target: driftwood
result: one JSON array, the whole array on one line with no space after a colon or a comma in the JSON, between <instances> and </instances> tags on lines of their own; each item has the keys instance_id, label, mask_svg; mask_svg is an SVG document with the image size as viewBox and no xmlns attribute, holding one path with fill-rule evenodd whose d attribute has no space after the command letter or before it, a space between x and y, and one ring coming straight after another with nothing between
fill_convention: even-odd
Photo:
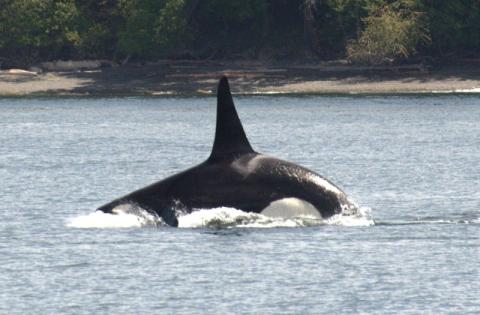
<instances>
[{"instance_id":1,"label":"driftwood","mask_svg":"<svg viewBox=\"0 0 480 315\"><path fill-rule=\"evenodd\" d=\"M89 70L93 70L105 67L114 67L115 63L111 61L107 60L76 60L78 61L69 60L67 61L60 60L56 61L48 62L43 62L38 65L42 70L56 72L68 71Z\"/></svg>"},{"instance_id":2,"label":"driftwood","mask_svg":"<svg viewBox=\"0 0 480 315\"><path fill-rule=\"evenodd\" d=\"M428 67L422 63L414 64L391 66L366 66L344 65L308 65L290 66L289 68L297 69L302 70L309 70L323 72L387 72L397 73L406 72L418 72L423 73L428 72Z\"/></svg>"},{"instance_id":3,"label":"driftwood","mask_svg":"<svg viewBox=\"0 0 480 315\"><path fill-rule=\"evenodd\" d=\"M14 75L27 76L35 76L38 74L37 72L20 69L7 69L9 70L5 70L1 71L0 69L0 74Z\"/></svg>"}]
</instances>

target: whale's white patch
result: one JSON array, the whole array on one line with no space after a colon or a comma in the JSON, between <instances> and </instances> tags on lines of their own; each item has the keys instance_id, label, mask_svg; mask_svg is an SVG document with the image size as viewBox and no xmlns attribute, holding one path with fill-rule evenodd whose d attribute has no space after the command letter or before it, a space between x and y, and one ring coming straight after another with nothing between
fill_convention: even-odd
<instances>
[{"instance_id":1,"label":"whale's white patch","mask_svg":"<svg viewBox=\"0 0 480 315\"><path fill-rule=\"evenodd\" d=\"M321 219L322 217L320 213L313 205L306 201L296 198L290 197L292 198L284 198L273 202L268 205L260 214L271 217L289 218L300 217L310 217L317 218Z\"/></svg>"},{"instance_id":2,"label":"whale's white patch","mask_svg":"<svg viewBox=\"0 0 480 315\"><path fill-rule=\"evenodd\" d=\"M259 167L262 161L269 158L268 156L259 154L260 155L257 155L251 159L245 164L241 159L234 160L231 164L231 166L245 178Z\"/></svg>"},{"instance_id":3,"label":"whale's white patch","mask_svg":"<svg viewBox=\"0 0 480 315\"><path fill-rule=\"evenodd\" d=\"M325 188L327 190L332 192L336 194L341 194L341 191L327 180L319 176L313 174L309 174L308 177L309 180L320 186Z\"/></svg>"},{"instance_id":4,"label":"whale's white patch","mask_svg":"<svg viewBox=\"0 0 480 315\"><path fill-rule=\"evenodd\" d=\"M252 172L258 168L263 160L271 159L271 157L261 154L260 154L256 156L247 163L247 170L250 172Z\"/></svg>"}]
</instances>

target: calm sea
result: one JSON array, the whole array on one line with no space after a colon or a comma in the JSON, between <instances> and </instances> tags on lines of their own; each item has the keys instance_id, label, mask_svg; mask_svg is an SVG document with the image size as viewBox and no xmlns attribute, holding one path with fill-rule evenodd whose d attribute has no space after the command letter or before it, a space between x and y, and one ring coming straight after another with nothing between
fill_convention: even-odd
<instances>
[{"instance_id":1,"label":"calm sea","mask_svg":"<svg viewBox=\"0 0 480 315\"><path fill-rule=\"evenodd\" d=\"M328 97L237 97L237 108L251 143L257 151L295 162L324 175L346 191L362 208L358 216L313 223L306 220L269 220L226 208L198 212L180 219L182 228L158 227L146 215L126 213L116 216L94 213L97 207L115 198L201 162L208 156L213 141L215 114L215 98L28 98L0 100L0 314L427 314L479 314L480 307L480 96L436 96Z\"/></svg>"}]
</instances>

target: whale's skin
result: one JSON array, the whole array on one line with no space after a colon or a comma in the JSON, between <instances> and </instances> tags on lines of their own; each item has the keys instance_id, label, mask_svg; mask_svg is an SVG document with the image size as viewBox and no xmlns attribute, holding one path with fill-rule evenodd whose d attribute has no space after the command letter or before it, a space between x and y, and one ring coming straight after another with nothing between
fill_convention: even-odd
<instances>
[{"instance_id":1,"label":"whale's skin","mask_svg":"<svg viewBox=\"0 0 480 315\"><path fill-rule=\"evenodd\" d=\"M230 207L249 212L261 213L274 202L294 198L314 207L322 218L327 218L342 212L342 209L351 208L352 204L343 191L325 178L316 173L301 166L256 152L251 148L235 109L227 80L224 76L220 81L218 89L217 120L215 141L210 157L203 163L119 198L97 209L112 214L116 207L125 204L134 204L161 217L166 224L173 226L178 226L177 212L188 213L200 209L209 209L223 207Z\"/></svg>"}]
</instances>

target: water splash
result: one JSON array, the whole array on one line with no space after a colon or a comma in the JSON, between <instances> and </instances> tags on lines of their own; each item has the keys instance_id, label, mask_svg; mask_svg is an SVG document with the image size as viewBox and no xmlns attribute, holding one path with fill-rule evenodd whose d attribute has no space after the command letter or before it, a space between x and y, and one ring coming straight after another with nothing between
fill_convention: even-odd
<instances>
[{"instance_id":1,"label":"water splash","mask_svg":"<svg viewBox=\"0 0 480 315\"><path fill-rule=\"evenodd\" d=\"M246 212L234 208L224 207L210 209L199 209L188 214L181 214L178 218L180 228L231 228L235 227L240 228L267 228L290 227L305 227L323 225L356 226L369 226L374 225L374 221L369 217L370 213L370 208L356 208L356 210L336 215L328 219L323 219L306 215L297 217L290 218L272 217L256 213Z\"/></svg>"},{"instance_id":2,"label":"water splash","mask_svg":"<svg viewBox=\"0 0 480 315\"><path fill-rule=\"evenodd\" d=\"M257 213L245 212L234 208L224 207L210 209L197 209L190 213L179 211L176 212L178 217L179 228L213 228L217 229L240 228L267 228L290 227L305 227L323 225L354 226L370 226L374 224L373 220L369 218L369 209L365 208L358 208L359 210L354 213L349 213L336 215L328 219L323 219L310 216L302 216L290 218L271 217ZM162 219L155 215L135 205L129 204L125 204L114 208L112 214L97 211L86 215L82 215L67 220L66 226L76 228L135 228L147 226L166 226Z\"/></svg>"},{"instance_id":3,"label":"water splash","mask_svg":"<svg viewBox=\"0 0 480 315\"><path fill-rule=\"evenodd\" d=\"M256 213L245 212L234 208L220 207L221 208L207 209L199 209L189 214L186 214L178 218L180 228L230 228L234 227L245 228L261 228L284 227L288 227L305 226L314 224L319 219L311 218L298 218L286 219L269 217Z\"/></svg>"},{"instance_id":4,"label":"water splash","mask_svg":"<svg viewBox=\"0 0 480 315\"><path fill-rule=\"evenodd\" d=\"M356 207L354 211L353 208L349 208L348 211L342 212L341 214L335 215L325 220L326 224L331 225L347 226L352 227L368 226L372 226L377 223L371 218L371 209L367 207L359 207L355 205Z\"/></svg>"},{"instance_id":5,"label":"water splash","mask_svg":"<svg viewBox=\"0 0 480 315\"><path fill-rule=\"evenodd\" d=\"M165 225L161 218L133 204L126 204L115 207L112 211L114 213L105 213L101 211L96 211L92 213L68 219L66 226L74 228L135 228L147 226L160 226Z\"/></svg>"}]
</instances>

